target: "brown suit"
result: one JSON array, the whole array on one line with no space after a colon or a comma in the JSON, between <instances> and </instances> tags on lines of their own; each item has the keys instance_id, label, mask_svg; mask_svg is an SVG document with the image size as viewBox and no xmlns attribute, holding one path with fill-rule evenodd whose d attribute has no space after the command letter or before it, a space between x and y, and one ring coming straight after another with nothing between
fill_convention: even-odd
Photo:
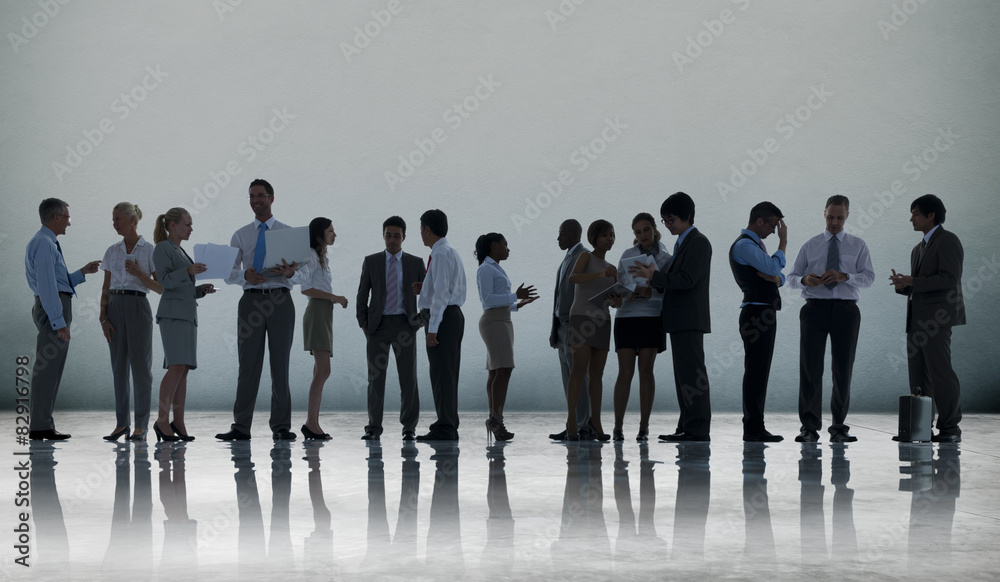
<instances>
[{"instance_id":1,"label":"brown suit","mask_svg":"<svg viewBox=\"0 0 1000 582\"><path fill-rule=\"evenodd\" d=\"M964 256L964 250L957 236L939 225L926 245L921 259L921 242L911 251L912 286L896 290L908 297L906 322L908 367L911 392L920 388L923 393L932 397L938 412L937 428L944 434L961 435L958 425L961 419L960 398L960 385L951 363L951 327L967 323L961 284Z\"/></svg>"}]
</instances>

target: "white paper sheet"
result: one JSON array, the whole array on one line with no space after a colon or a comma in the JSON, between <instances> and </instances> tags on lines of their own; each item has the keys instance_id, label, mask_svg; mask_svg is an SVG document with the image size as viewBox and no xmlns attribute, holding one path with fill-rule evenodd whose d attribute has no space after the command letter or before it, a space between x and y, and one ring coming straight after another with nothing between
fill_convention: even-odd
<instances>
[{"instance_id":1,"label":"white paper sheet","mask_svg":"<svg viewBox=\"0 0 1000 582\"><path fill-rule=\"evenodd\" d=\"M194 262L199 263L205 263L207 270L196 275L196 280L225 279L230 276L238 253L238 248L211 243L194 245Z\"/></svg>"}]
</instances>

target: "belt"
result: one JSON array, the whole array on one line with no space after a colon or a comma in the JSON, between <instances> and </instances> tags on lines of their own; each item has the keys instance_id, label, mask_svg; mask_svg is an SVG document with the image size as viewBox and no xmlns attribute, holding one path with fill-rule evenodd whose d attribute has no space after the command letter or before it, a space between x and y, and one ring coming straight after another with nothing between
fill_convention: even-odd
<instances>
[{"instance_id":1,"label":"belt","mask_svg":"<svg viewBox=\"0 0 1000 582\"><path fill-rule=\"evenodd\" d=\"M842 302L848 302L855 303L858 301L851 299L833 299L811 298L807 298L805 302L835 302L833 301Z\"/></svg>"},{"instance_id":2,"label":"belt","mask_svg":"<svg viewBox=\"0 0 1000 582\"><path fill-rule=\"evenodd\" d=\"M290 290L284 287L278 287L276 288L254 288L244 289L244 293L248 293L271 294L288 292Z\"/></svg>"},{"instance_id":3,"label":"belt","mask_svg":"<svg viewBox=\"0 0 1000 582\"><path fill-rule=\"evenodd\" d=\"M145 297L147 293L134 290L124 289L112 289L108 292L113 295L123 295Z\"/></svg>"}]
</instances>

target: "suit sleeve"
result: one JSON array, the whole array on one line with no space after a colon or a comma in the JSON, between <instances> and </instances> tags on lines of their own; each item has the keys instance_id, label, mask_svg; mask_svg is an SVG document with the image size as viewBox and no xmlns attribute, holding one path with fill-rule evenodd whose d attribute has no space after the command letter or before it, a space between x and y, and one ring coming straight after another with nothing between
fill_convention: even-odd
<instances>
[{"instance_id":1,"label":"suit sleeve","mask_svg":"<svg viewBox=\"0 0 1000 582\"><path fill-rule=\"evenodd\" d=\"M954 236L941 237L937 251L938 271L928 276L913 277L913 293L920 293L952 289L957 288L961 280L964 260L964 250L958 238Z\"/></svg>"},{"instance_id":2,"label":"suit sleeve","mask_svg":"<svg viewBox=\"0 0 1000 582\"><path fill-rule=\"evenodd\" d=\"M367 258L363 260L362 269L356 300L356 314L359 325L363 328L367 329L368 315L368 301L372 287L371 276L368 266Z\"/></svg>"},{"instance_id":3,"label":"suit sleeve","mask_svg":"<svg viewBox=\"0 0 1000 582\"><path fill-rule=\"evenodd\" d=\"M169 246L161 244L155 247L153 255L153 259L160 284L165 289L173 289L189 283L190 277L186 269L177 269L171 270L173 263L171 259Z\"/></svg>"},{"instance_id":4,"label":"suit sleeve","mask_svg":"<svg viewBox=\"0 0 1000 582\"><path fill-rule=\"evenodd\" d=\"M652 287L665 290L688 290L692 289L709 274L711 262L711 248L707 239L700 237L689 241L683 261L677 264L672 272L655 271L651 282ZM678 256L674 256L674 261L678 261Z\"/></svg>"}]
</instances>

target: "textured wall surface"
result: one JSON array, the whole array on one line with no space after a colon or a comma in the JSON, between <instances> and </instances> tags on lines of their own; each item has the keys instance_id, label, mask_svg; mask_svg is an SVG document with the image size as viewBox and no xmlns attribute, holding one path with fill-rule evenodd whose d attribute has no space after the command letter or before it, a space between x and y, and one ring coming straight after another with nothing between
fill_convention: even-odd
<instances>
[{"instance_id":1,"label":"textured wall surface","mask_svg":"<svg viewBox=\"0 0 1000 582\"><path fill-rule=\"evenodd\" d=\"M350 297L351 306L335 313L333 374L323 403L328 409L364 409L366 382L364 341L352 314L362 256L381 249L380 224L387 215L400 214L412 228L403 248L426 258L416 229L421 211L439 207L450 215L450 241L462 251L471 286L463 355L461 408L485 408L485 350L478 335L473 242L481 232L502 231L513 253L504 266L514 281L538 285L543 298L514 316L517 361L508 408L559 410L563 405L556 354L547 343L553 276L561 257L554 237L563 218L612 220L619 236L613 259L630 244L629 221L638 211L656 213L665 196L682 189L697 200L697 225L713 241L712 334L706 338L713 404L719 410L739 411L742 350L737 330L739 296L725 254L755 202L770 199L784 211L789 228L789 264L803 241L823 230L822 207L829 194L847 194L853 203L848 229L867 239L879 279L861 295L862 325L853 392L853 410L888 412L907 387L903 331L905 304L888 286L889 269L907 272L909 251L920 239L908 222L910 201L923 193L937 193L948 206L947 224L965 243L965 285L969 325L954 331L953 353L967 411L1000 411L995 370L999 266L994 234L998 204L1000 5L988 2L889 1L836 3L513 1L498 3L379 1L275 3L189 0L169 3L6 3L0 18L7 45L0 47L0 186L5 204L0 220L0 248L4 263L0 372L11 378L16 355L33 354L34 334L22 263L24 245L37 228L37 203L46 196L70 202L74 224L61 240L71 269L98 258L118 239L109 222L112 205L133 200L147 213L139 231L151 239L153 217L176 204L192 208L195 242L228 243L233 231L251 220L246 187L254 177L266 177L276 188L274 214L282 222L303 226L317 214L332 218L339 237L331 253L335 291ZM235 398L237 286L200 301L200 367L190 375L189 407L227 409ZM79 288L70 354L57 408L112 408L109 356L97 320L101 274ZM768 405L770 410L795 410L798 380L798 296L788 294L781 314ZM300 321L291 365L295 407L303 410L313 361L301 348ZM676 410L670 357L657 359L658 410ZM423 353L419 377L424 407L432 404ZM605 376L606 410L618 365L612 354ZM295 291L298 318L307 301ZM156 331L154 363L163 356Z\"/></svg>"}]
</instances>

